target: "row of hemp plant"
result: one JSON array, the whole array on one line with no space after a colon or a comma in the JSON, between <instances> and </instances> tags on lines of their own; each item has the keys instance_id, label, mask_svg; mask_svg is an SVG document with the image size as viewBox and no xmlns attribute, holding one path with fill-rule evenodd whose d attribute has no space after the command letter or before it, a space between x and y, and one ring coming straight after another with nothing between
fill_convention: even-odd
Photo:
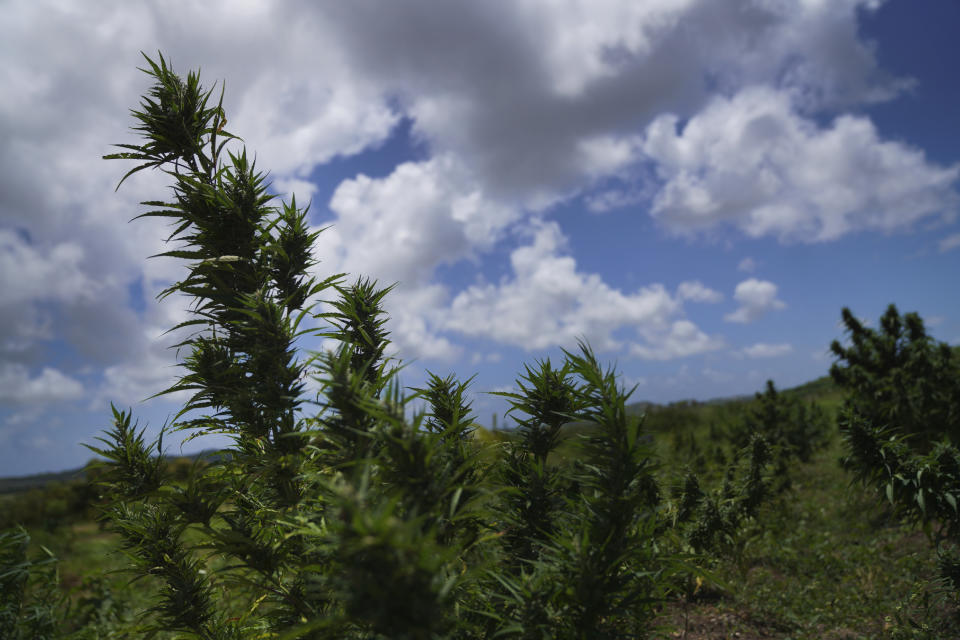
<instances>
[{"instance_id":1,"label":"row of hemp plant","mask_svg":"<svg viewBox=\"0 0 960 640\"><path fill-rule=\"evenodd\" d=\"M771 447L771 460L776 481L775 491L781 493L790 487L790 467L795 462L808 463L816 452L824 448L829 441L831 423L824 411L815 403L805 403L778 390L772 380L768 380L763 392L756 393L754 403L746 409L741 417L728 428L728 436L735 447L746 447L757 434L762 435Z\"/></svg>"},{"instance_id":2,"label":"row of hemp plant","mask_svg":"<svg viewBox=\"0 0 960 640\"><path fill-rule=\"evenodd\" d=\"M313 278L315 232L294 200L276 205L265 180L228 130L222 99L202 87L196 72L181 79L161 55L144 69L154 83L133 115L142 141L108 157L139 162L123 178L145 169L161 169L173 182L170 199L146 202L149 216L169 219L176 247L160 255L185 261L187 275L160 294L187 296L192 317L174 329L191 332L177 347L184 355L178 382L159 394L187 393L189 400L157 440L150 443L130 412L114 409L114 424L91 449L105 460L100 476L105 523L120 536L133 576L155 591L154 604L125 632L214 640L249 638L624 638L649 636L658 607L689 566L679 556L690 549L706 549L753 513L762 492L767 446L762 438L751 441L747 475L717 500L706 500L692 479L678 509L661 492L651 443L626 405L630 394L584 343L557 366L543 360L517 380L517 393L506 393L517 427L513 438L489 451L475 437L467 382L431 374L421 389L403 390L398 379L399 363L388 357L389 335L382 303L389 290L367 279ZM186 481L173 482L164 463L164 432L226 435L232 443L211 464L197 465ZM587 424L575 462L566 465L553 457L564 423ZM336 347L304 358L296 344L306 336L324 337ZM724 518L692 516L703 505L722 505ZM306 391L310 378L320 388L312 400Z\"/></svg>"}]
</instances>

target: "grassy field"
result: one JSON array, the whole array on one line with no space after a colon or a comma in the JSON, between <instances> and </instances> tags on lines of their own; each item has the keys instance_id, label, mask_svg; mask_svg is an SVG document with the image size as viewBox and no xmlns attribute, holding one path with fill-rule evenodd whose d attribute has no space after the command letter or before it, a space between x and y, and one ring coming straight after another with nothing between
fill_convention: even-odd
<instances>
[{"instance_id":1,"label":"grassy field","mask_svg":"<svg viewBox=\"0 0 960 640\"><path fill-rule=\"evenodd\" d=\"M720 638L761 639L960 638L956 617L957 603L937 584L936 554L922 530L901 522L873 490L859 486L842 466L843 445L835 426L835 414L842 402L842 394L827 377L783 392L804 402L815 402L831 416L830 441L807 463L795 463L789 468L790 487L763 508L727 556L714 563L687 596L666 604L661 619L666 628L658 637L695 639ZM647 415L663 465L676 469L704 463L704 452L709 452L710 432L749 408L752 399L685 406L675 411L672 423L664 424L662 408Z\"/></svg>"}]
</instances>

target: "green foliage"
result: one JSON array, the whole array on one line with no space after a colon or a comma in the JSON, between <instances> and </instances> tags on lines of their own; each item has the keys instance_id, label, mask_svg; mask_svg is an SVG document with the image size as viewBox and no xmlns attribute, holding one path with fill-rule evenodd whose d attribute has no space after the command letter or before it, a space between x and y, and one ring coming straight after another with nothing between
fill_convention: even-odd
<instances>
[{"instance_id":1,"label":"green foliage","mask_svg":"<svg viewBox=\"0 0 960 640\"><path fill-rule=\"evenodd\" d=\"M95 489L88 480L75 480L68 483L53 483L41 489L38 488L4 497L0 511L0 532L17 526L32 527L42 527L47 530L52 531L65 524L93 517L96 498Z\"/></svg>"},{"instance_id":2,"label":"green foliage","mask_svg":"<svg viewBox=\"0 0 960 640\"><path fill-rule=\"evenodd\" d=\"M845 461L861 482L875 486L901 515L924 526L935 542L949 540L955 543L960 542L960 515L957 502L960 497L960 451L950 443L942 442L936 444L926 453L911 449L906 438L892 430L876 428L854 410L848 409L841 415L841 425L849 451Z\"/></svg>"},{"instance_id":3,"label":"green foliage","mask_svg":"<svg viewBox=\"0 0 960 640\"><path fill-rule=\"evenodd\" d=\"M390 358L383 301L391 289L361 277L348 286L339 275L320 282L310 275L316 234L295 202L277 204L244 150L227 149L226 115L193 73L182 81L161 57L145 70L155 83L134 115L143 141L107 158L140 161L127 175L158 167L173 181L169 201L150 201L145 215L170 219L175 247L159 255L186 261L186 276L160 294L187 296L192 317L173 329L191 332L176 346L182 354L180 379L159 394L187 392L189 399L156 441L149 443L130 413L113 408L113 426L90 448L104 460L94 474L104 498L103 521L125 554L128 571L153 595L127 632L218 640L241 638L616 638L649 636L657 607L690 569L677 560L691 555L677 540L689 539L702 552L721 536L732 539L765 495L766 444L753 439L745 475L716 494L681 499L688 513L704 505L702 518L678 518L660 487L658 463L641 417L631 413L614 369L603 367L587 344L565 355L558 369L547 360L528 368L509 398L516 437L486 446L477 441L466 381L431 374L423 388L405 391L398 381L399 364ZM170 432L227 434L233 445L215 458L173 475L161 441ZM33 596L13 578L4 611L16 625L39 625L23 613ZM91 602L80 635L126 622ZM567 423L583 425L572 464L555 455ZM333 347L303 359L296 342L306 334L326 338ZM2 566L27 567L18 577L39 569L11 556ZM313 402L304 397L309 377L320 385ZM682 527L701 520L708 529L685 536ZM314 319L330 323L326 328L306 327ZM319 311L317 297L332 294Z\"/></svg>"},{"instance_id":4,"label":"green foliage","mask_svg":"<svg viewBox=\"0 0 960 640\"><path fill-rule=\"evenodd\" d=\"M0 628L3 632L3 637L12 640L45 640L58 637L62 613L62 598L58 592L58 579L55 559L50 551L43 547L41 556L33 558L27 556L30 538L26 531L20 528L0 532Z\"/></svg>"},{"instance_id":5,"label":"green foliage","mask_svg":"<svg viewBox=\"0 0 960 640\"><path fill-rule=\"evenodd\" d=\"M828 432L828 422L824 414L817 405L810 403L803 403L778 391L772 380L768 380L764 392L755 394L756 402L746 410L741 422L731 429L731 439L736 446L746 446L755 434L762 435L772 447L777 448L781 458L787 460L794 458L807 463L814 452L826 444Z\"/></svg>"},{"instance_id":6,"label":"green foliage","mask_svg":"<svg viewBox=\"0 0 960 640\"><path fill-rule=\"evenodd\" d=\"M674 517L677 525L688 525L684 528L686 538L692 548L699 552L710 551L714 553L733 550L737 553L742 552L741 531L745 522L756 517L758 510L770 493L770 480L765 474L771 453L768 443L762 436L755 434L748 446L737 458L746 460L745 468L739 470L736 461L728 466L721 487L713 491L704 492L695 474L688 473L684 478L678 492L678 503Z\"/></svg>"},{"instance_id":7,"label":"green foliage","mask_svg":"<svg viewBox=\"0 0 960 640\"><path fill-rule=\"evenodd\" d=\"M586 344L555 370L547 361L528 371L511 400L518 418L517 437L501 454L485 455L476 441L466 382L431 374L425 387L406 394L397 381L398 367L385 355L390 340L381 303L390 290L362 277L345 286L339 276L320 282L309 276L315 235L294 202L274 207L265 182L242 151L226 150L223 108L207 106L210 96L193 73L181 81L162 58L146 70L155 83L135 116L146 142L109 157L142 161L131 173L156 166L171 176L173 196L144 215L170 218L177 247L160 255L187 261L187 276L162 293L188 295L194 317L176 328L194 331L177 346L185 352L181 379L163 392L188 391L193 394L167 430L229 434L235 445L214 464L197 466L183 483L169 482L160 441L148 445L128 413L114 410L114 426L93 450L108 461L100 479L113 502L104 515L127 552L134 575L149 576L160 586L148 619L155 629L174 630L199 638L257 637L269 633L289 637L614 637L645 633L655 599L663 596L670 562L658 549L653 535L662 521L652 453L613 370L603 370ZM574 419L591 425L580 465L560 467L548 461L564 424ZM308 332L332 340L336 346L303 361L294 342ZM320 383L313 416L302 398L308 375ZM325 290L335 294L322 313L313 313L314 297ZM307 317L330 322L329 329L300 329ZM423 398L426 410L410 417L410 401Z\"/></svg>"},{"instance_id":8,"label":"green foliage","mask_svg":"<svg viewBox=\"0 0 960 640\"><path fill-rule=\"evenodd\" d=\"M795 397L778 392L772 380L768 380L764 391L755 394L755 401L745 409L740 419L731 426L728 434L735 447L747 447L756 434L762 436L772 449L772 460L778 493L790 486L790 467L793 460L809 462L813 453L825 446L829 439L829 422L824 411L814 403L804 403Z\"/></svg>"},{"instance_id":9,"label":"green foliage","mask_svg":"<svg viewBox=\"0 0 960 640\"><path fill-rule=\"evenodd\" d=\"M910 438L910 445L921 450L928 450L939 440L945 437L955 444L960 444L960 386L956 382L960 373L960 361L951 346L928 337L922 318L914 312L901 315L892 303L880 318L878 330L865 326L845 307L842 312L842 320L849 337L849 346L843 346L838 340L831 343L831 350L838 359L830 371L831 377L848 395L847 404L870 424L878 428L889 427Z\"/></svg>"},{"instance_id":10,"label":"green foliage","mask_svg":"<svg viewBox=\"0 0 960 640\"><path fill-rule=\"evenodd\" d=\"M914 312L901 317L892 304L881 318L879 331L864 327L847 309L843 309L843 320L849 331L852 346L844 349L837 341L832 344L833 351L846 365L835 364L831 371L834 380L850 393L839 421L848 452L844 462L860 481L877 489L897 514L912 522L921 524L931 541L938 548L941 585L953 591L952 600L960 599L960 574L956 548L960 543L960 451L957 447L960 412L960 392L957 385L958 363L952 349L944 343L935 344L926 334L922 319Z\"/></svg>"}]
</instances>

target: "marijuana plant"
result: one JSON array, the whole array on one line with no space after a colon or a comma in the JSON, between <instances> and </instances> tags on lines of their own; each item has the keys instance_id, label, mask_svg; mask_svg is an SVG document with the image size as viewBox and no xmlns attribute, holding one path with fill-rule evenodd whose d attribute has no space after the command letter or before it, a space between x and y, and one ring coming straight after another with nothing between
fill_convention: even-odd
<instances>
[{"instance_id":1,"label":"marijuana plant","mask_svg":"<svg viewBox=\"0 0 960 640\"><path fill-rule=\"evenodd\" d=\"M761 435L771 449L770 461L773 465L776 485L773 489L779 493L790 487L790 466L793 461L809 462L813 454L828 443L829 423L822 409L813 403L805 404L778 391L772 380L768 380L764 391L755 394L755 400L729 429L729 437L734 446L740 448L748 447L755 436Z\"/></svg>"},{"instance_id":2,"label":"marijuana plant","mask_svg":"<svg viewBox=\"0 0 960 640\"><path fill-rule=\"evenodd\" d=\"M880 318L878 329L866 326L845 307L842 311L842 320L850 341L848 347L835 340L830 346L838 361L830 369L831 378L848 393L847 404L872 425L878 427L889 427L910 438L913 446L928 451L935 442L945 437L955 444L960 444L960 387L956 382L960 373L960 361L954 349L942 342L937 343L928 335L922 318L916 313L900 314L892 303Z\"/></svg>"},{"instance_id":3,"label":"marijuana plant","mask_svg":"<svg viewBox=\"0 0 960 640\"><path fill-rule=\"evenodd\" d=\"M59 629L63 614L63 600L58 591L59 583L55 558L49 550L42 548L40 557L28 557L30 538L25 530L18 528L0 532L0 628L3 632L3 637L12 640L46 640L59 637Z\"/></svg>"},{"instance_id":4,"label":"marijuana plant","mask_svg":"<svg viewBox=\"0 0 960 640\"><path fill-rule=\"evenodd\" d=\"M150 168L163 171L171 181L170 198L146 202L148 216L170 220L172 248L159 256L185 261L187 274L159 296L186 296L192 316L172 329L190 332L177 345L182 375L160 395L186 391L188 400L155 441L149 440L130 412L113 407L113 426L88 447L102 458L94 476L103 495L103 522L119 536L133 576L153 592L152 607L132 619L111 609L109 593L81 605L88 623L72 637L140 635L217 640L273 638L361 639L514 638L609 639L648 636L657 605L689 570L674 558L678 551L712 553L733 537L766 494L767 443L758 437L750 442L748 469L739 481L731 473L721 493L702 491L695 475L689 475L677 509L662 493L651 437L626 407L632 391L620 387L615 369L603 367L585 342L555 365L546 359L526 368L508 399L516 429L504 443L483 446L477 438L467 382L430 373L422 388L404 389L399 382L400 362L391 357L383 301L392 289L360 276L348 284L340 274L320 281L311 274L316 233L295 200L277 203L236 137L224 129L227 114L194 72L181 79L161 55L144 69L154 83L133 115L142 140L106 157L139 162L120 179ZM49 559L27 560L23 533L0 534L0 628L16 637L65 637L63 609L37 603L55 603L55 566ZM164 454L163 438L175 433L227 435L232 446L174 476ZM297 342L308 335L326 338L333 347L304 357ZM557 451L571 422L579 427L564 443L568 460ZM311 399L306 390L311 377L319 390Z\"/></svg>"},{"instance_id":5,"label":"marijuana plant","mask_svg":"<svg viewBox=\"0 0 960 640\"><path fill-rule=\"evenodd\" d=\"M915 312L901 317L893 304L880 319L879 331L866 327L847 309L843 309L843 321L849 331L851 346L845 347L835 340L831 348L839 360L831 369L832 378L849 394L839 420L847 450L844 463L865 484L875 486L896 512L910 521L921 524L938 549L940 573L956 594L960 594L960 562L957 557L960 546L960 450L956 447L960 436L960 364L953 349L944 343L935 343L926 333L923 321Z\"/></svg>"},{"instance_id":6,"label":"marijuana plant","mask_svg":"<svg viewBox=\"0 0 960 640\"><path fill-rule=\"evenodd\" d=\"M170 219L175 247L160 256L187 261L187 276L160 294L187 296L193 317L174 328L193 332L176 346L185 353L180 379L160 394L187 391L191 396L165 432L189 430L191 437L214 432L229 435L233 444L209 464L197 466L184 482L174 482L164 473L162 437L150 444L129 413L114 408L114 426L91 449L106 460L100 478L112 500L104 517L121 536L134 573L160 584L147 626L199 638L479 638L490 637L599 638L645 635L655 600L665 594L670 563L657 546L660 500L653 456L638 419L626 413L628 392L618 386L614 369L603 369L585 343L556 369L547 360L528 370L510 399L518 423L514 441L488 452L476 441L467 382L430 374L425 387L405 391L398 382L399 363L388 357L389 335L381 302L391 289L361 277L347 285L339 274L321 281L310 275L316 235L295 200L275 205L265 180L226 127L226 113L193 72L182 80L161 56L144 69L155 83L133 114L143 141L107 158L139 161L123 178L145 169L161 169L173 181L170 200L148 202L146 215ZM564 424L574 421L590 425L579 464L560 466L550 459ZM332 340L336 347L303 359L296 340L311 334ZM306 380L312 376L320 387L314 401L306 398ZM333 294L320 312L314 311L320 294ZM423 411L411 411L413 399L423 399ZM313 319L329 326L306 328Z\"/></svg>"}]
</instances>

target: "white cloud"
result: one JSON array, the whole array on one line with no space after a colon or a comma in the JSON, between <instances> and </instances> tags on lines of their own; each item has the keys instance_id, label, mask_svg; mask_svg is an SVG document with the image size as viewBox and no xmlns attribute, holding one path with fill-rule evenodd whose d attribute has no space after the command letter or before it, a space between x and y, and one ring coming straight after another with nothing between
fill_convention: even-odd
<instances>
[{"instance_id":1,"label":"white cloud","mask_svg":"<svg viewBox=\"0 0 960 640\"><path fill-rule=\"evenodd\" d=\"M600 177L615 174L635 160L642 139L638 136L621 136L603 135L585 138L579 141L577 149L584 171L589 176Z\"/></svg>"},{"instance_id":2,"label":"white cloud","mask_svg":"<svg viewBox=\"0 0 960 640\"><path fill-rule=\"evenodd\" d=\"M87 277L81 268L84 257L84 247L72 242L61 242L46 251L39 250L12 231L0 229L0 305L21 305L29 301L38 299L68 301L94 297L97 284Z\"/></svg>"},{"instance_id":3,"label":"white cloud","mask_svg":"<svg viewBox=\"0 0 960 640\"><path fill-rule=\"evenodd\" d=\"M81 355L101 363L109 360L124 350L136 333L136 316L125 304L128 295L122 273L103 273L103 266L110 256L92 255L81 242L66 241L50 244L29 241L30 234L22 234L0 229L0 352L6 357L35 365L42 356L43 343L59 337Z\"/></svg>"},{"instance_id":4,"label":"white cloud","mask_svg":"<svg viewBox=\"0 0 960 640\"><path fill-rule=\"evenodd\" d=\"M532 229L532 243L518 248L511 253L512 276L496 284L476 284L457 294L450 305L443 328L467 335L484 337L530 350L542 349L554 346L571 346L580 338L585 338L600 351L623 349L623 341L615 335L620 329L633 328L642 343L630 344L629 353L642 358L663 359L688 356L719 347L719 340L707 336L688 320L679 317L682 313L681 299L672 297L661 284L653 284L629 294L610 287L596 274L579 272L573 257L562 253L566 241L555 222L536 222Z\"/></svg>"},{"instance_id":5,"label":"white cloud","mask_svg":"<svg viewBox=\"0 0 960 640\"><path fill-rule=\"evenodd\" d=\"M360 175L339 184L328 206L336 216L332 226L320 235L315 251L322 274L343 272L371 277L384 286L398 284L385 301L396 351L401 357L449 360L460 354L461 349L437 333L443 319L439 314L449 301L446 287L433 281L438 266L475 258L478 251L489 249L519 215L519 211L487 198L472 176L449 154L418 163L409 162L399 165L385 178L376 178Z\"/></svg>"},{"instance_id":6,"label":"white cloud","mask_svg":"<svg viewBox=\"0 0 960 640\"><path fill-rule=\"evenodd\" d=\"M392 346L390 354L396 355L405 360L420 358L430 360L448 362L457 358L463 349L438 333L437 327L442 321L441 314L447 299L446 289L439 285L418 287L404 287L394 290L385 302L385 308L390 318L388 327L391 333Z\"/></svg>"},{"instance_id":7,"label":"white cloud","mask_svg":"<svg viewBox=\"0 0 960 640\"><path fill-rule=\"evenodd\" d=\"M596 213L605 213L613 210L625 208L649 200L653 195L653 190L632 187L628 189L610 189L591 194L585 198L585 203L589 211Z\"/></svg>"},{"instance_id":8,"label":"white cloud","mask_svg":"<svg viewBox=\"0 0 960 640\"><path fill-rule=\"evenodd\" d=\"M105 3L79 9L69 4L34 0L9 3L0 30L9 64L0 65L0 122L9 134L0 152L0 222L32 236L32 249L46 265L36 269L61 276L49 281L67 296L91 295L83 303L60 300L41 312L35 303L51 292L14 283L6 292L29 297L17 308L0 309L4 345L36 358L39 336L66 336L85 352L117 362L147 349L129 311L116 308L131 281L171 281L179 275L175 260L142 260L162 250L163 225L156 220L122 224L140 210L136 202L164 196L164 175L139 173L116 195L111 190L126 167L97 161L113 142L131 141L128 112L147 86L139 50L164 50L180 72L201 66L207 84L224 79L230 128L241 135L281 192L299 191L303 201L316 190L307 180L317 165L382 144L403 116L411 117L414 135L431 154L428 159L400 167L383 180L357 177L341 185L333 202L338 226L327 234L327 264L416 288L432 286L435 266L470 258L490 248L524 213L585 190L606 177L636 171L642 127L663 110L693 117L709 96L705 78L726 91L749 83L789 88L813 105L850 104L894 90L897 85L878 73L872 51L856 34L857 11L870 2L774 4L740 0L724 3L671 0L637 3L605 1L442 3L415 0L394 4L359 2L312 5L217 1L169 9L161 3ZM595 210L648 199L645 184L589 197ZM84 51L84 64L77 66L75 51Z\"/></svg>"},{"instance_id":9,"label":"white cloud","mask_svg":"<svg viewBox=\"0 0 960 640\"><path fill-rule=\"evenodd\" d=\"M960 246L960 233L955 233L945 237L940 241L939 246L940 252L947 252Z\"/></svg>"},{"instance_id":10,"label":"white cloud","mask_svg":"<svg viewBox=\"0 0 960 640\"><path fill-rule=\"evenodd\" d=\"M778 357L789 354L793 351L792 345L785 343L775 344L757 343L743 349L743 353L748 357L753 358L763 358Z\"/></svg>"},{"instance_id":11,"label":"white cloud","mask_svg":"<svg viewBox=\"0 0 960 640\"><path fill-rule=\"evenodd\" d=\"M791 90L811 109L890 97L903 85L878 72L872 48L858 39L857 12L873 4L870 0L838 0L832 3L776 3L735 0L722 3L682 0L647 2L597 1L445 3L415 0L402 3L349 2L317 5L311 19L326 36L325 53L351 71L354 78L380 85L413 118L415 130L438 152L451 152L465 160L494 195L512 194L528 203L544 203L587 185L600 172L616 170L637 157L629 134L664 110L691 117L709 95L707 83L728 93L747 84L766 84Z\"/></svg>"},{"instance_id":12,"label":"white cloud","mask_svg":"<svg viewBox=\"0 0 960 640\"><path fill-rule=\"evenodd\" d=\"M376 179L360 175L339 185L330 201L330 209L336 216L333 228L320 235L316 257L331 264L330 270L365 274L388 283L400 282L406 285L422 284L428 281L438 265L471 257L475 250L490 248L506 226L517 219L518 212L486 197L481 188L454 158L444 155L424 162L400 164L388 177Z\"/></svg>"},{"instance_id":13,"label":"white cloud","mask_svg":"<svg viewBox=\"0 0 960 640\"><path fill-rule=\"evenodd\" d=\"M748 273L752 273L756 268L756 263L751 257L746 257L738 263L737 270Z\"/></svg>"},{"instance_id":14,"label":"white cloud","mask_svg":"<svg viewBox=\"0 0 960 640\"><path fill-rule=\"evenodd\" d=\"M716 98L679 131L677 115L661 115L648 128L644 150L656 164L663 186L653 201L652 214L677 232L707 229L723 223L734 225L752 237L772 235L784 240L827 241L860 229L890 231L906 228L920 219L955 215L959 202L954 186L960 174L960 166L941 167L928 163L922 151L902 143L882 141L870 120L860 116L840 116L826 129L797 113L789 93L764 87L749 87L730 98Z\"/></svg>"},{"instance_id":15,"label":"white cloud","mask_svg":"<svg viewBox=\"0 0 960 640\"><path fill-rule=\"evenodd\" d=\"M777 286L771 282L751 278L738 284L735 289L734 298L740 305L738 309L724 317L728 322L746 323L753 322L771 310L777 310L785 308L786 304L777 298Z\"/></svg>"},{"instance_id":16,"label":"white cloud","mask_svg":"<svg viewBox=\"0 0 960 640\"><path fill-rule=\"evenodd\" d=\"M89 405L91 410L102 409L112 403L129 406L139 405L158 392L171 386L184 371L174 363L169 350L158 340L146 341L146 347L136 352L136 357L132 357L128 354L119 362L104 368L101 382ZM174 403L183 404L191 397L191 392L179 392L158 398L152 402Z\"/></svg>"},{"instance_id":17,"label":"white cloud","mask_svg":"<svg viewBox=\"0 0 960 640\"><path fill-rule=\"evenodd\" d=\"M169 232L162 221L147 219L125 224L144 209L137 202L167 197L165 175L137 173L115 194L116 183L131 164L100 161L113 142L133 142L129 112L150 82L136 67L145 65L139 51L163 49L180 73L202 66L207 87L221 79L227 80L226 102L231 128L245 138L262 169L270 169L280 192L296 187L305 203L310 192L304 178L316 163L382 142L400 117L377 88L354 77L332 50L321 57L308 55L322 39L318 24L290 19L270 3L184 5L174 12L158 4L105 3L81 9L68 4L42 1L9 3L0 27L4 64L0 64L0 126L7 134L0 152L0 343L4 355L33 366L49 357L49 339L58 338L71 350L103 367L126 368L151 347L137 325L155 313L149 295L145 319L128 308L128 287L135 283L168 283L182 275L176 260L144 260L166 248L161 241ZM283 25L284 38L277 40L272 24ZM174 352L166 352L161 359L172 365ZM219 28L207 29L214 16ZM82 65L75 54L83 51Z\"/></svg>"},{"instance_id":18,"label":"white cloud","mask_svg":"<svg viewBox=\"0 0 960 640\"><path fill-rule=\"evenodd\" d=\"M498 284L475 284L459 293L452 302L445 328L469 335L486 337L530 350L559 345L570 346L580 337L586 337L598 350L610 350L621 346L612 333L619 328L631 324L654 324L662 327L679 307L662 286L655 285L630 295L608 287L598 275L578 272L574 258L560 253L566 241L556 223L539 222L533 226L533 243L516 248L511 255L513 277Z\"/></svg>"},{"instance_id":19,"label":"white cloud","mask_svg":"<svg viewBox=\"0 0 960 640\"><path fill-rule=\"evenodd\" d=\"M637 344L631 345L630 354L644 359L661 360L667 360L690 356L719 349L724 346L724 341L717 337L708 336L693 323L688 320L677 320L671 324L669 331L658 335L648 334L649 338L647 344Z\"/></svg>"},{"instance_id":20,"label":"white cloud","mask_svg":"<svg viewBox=\"0 0 960 640\"><path fill-rule=\"evenodd\" d=\"M282 178L272 182L271 186L273 192L277 193L285 202L290 202L291 198L295 196L298 207L305 207L312 199L318 188L317 184L311 181L295 178Z\"/></svg>"},{"instance_id":21,"label":"white cloud","mask_svg":"<svg viewBox=\"0 0 960 640\"><path fill-rule=\"evenodd\" d=\"M709 303L716 303L723 300L723 295L719 292L708 288L699 281L684 281L678 287L677 294L680 299L696 302Z\"/></svg>"},{"instance_id":22,"label":"white cloud","mask_svg":"<svg viewBox=\"0 0 960 640\"><path fill-rule=\"evenodd\" d=\"M29 370L25 366L14 364L5 364L0 367L0 403L7 405L25 405L62 402L81 398L84 390L82 383L55 368L45 366L38 375L31 377Z\"/></svg>"}]
</instances>

